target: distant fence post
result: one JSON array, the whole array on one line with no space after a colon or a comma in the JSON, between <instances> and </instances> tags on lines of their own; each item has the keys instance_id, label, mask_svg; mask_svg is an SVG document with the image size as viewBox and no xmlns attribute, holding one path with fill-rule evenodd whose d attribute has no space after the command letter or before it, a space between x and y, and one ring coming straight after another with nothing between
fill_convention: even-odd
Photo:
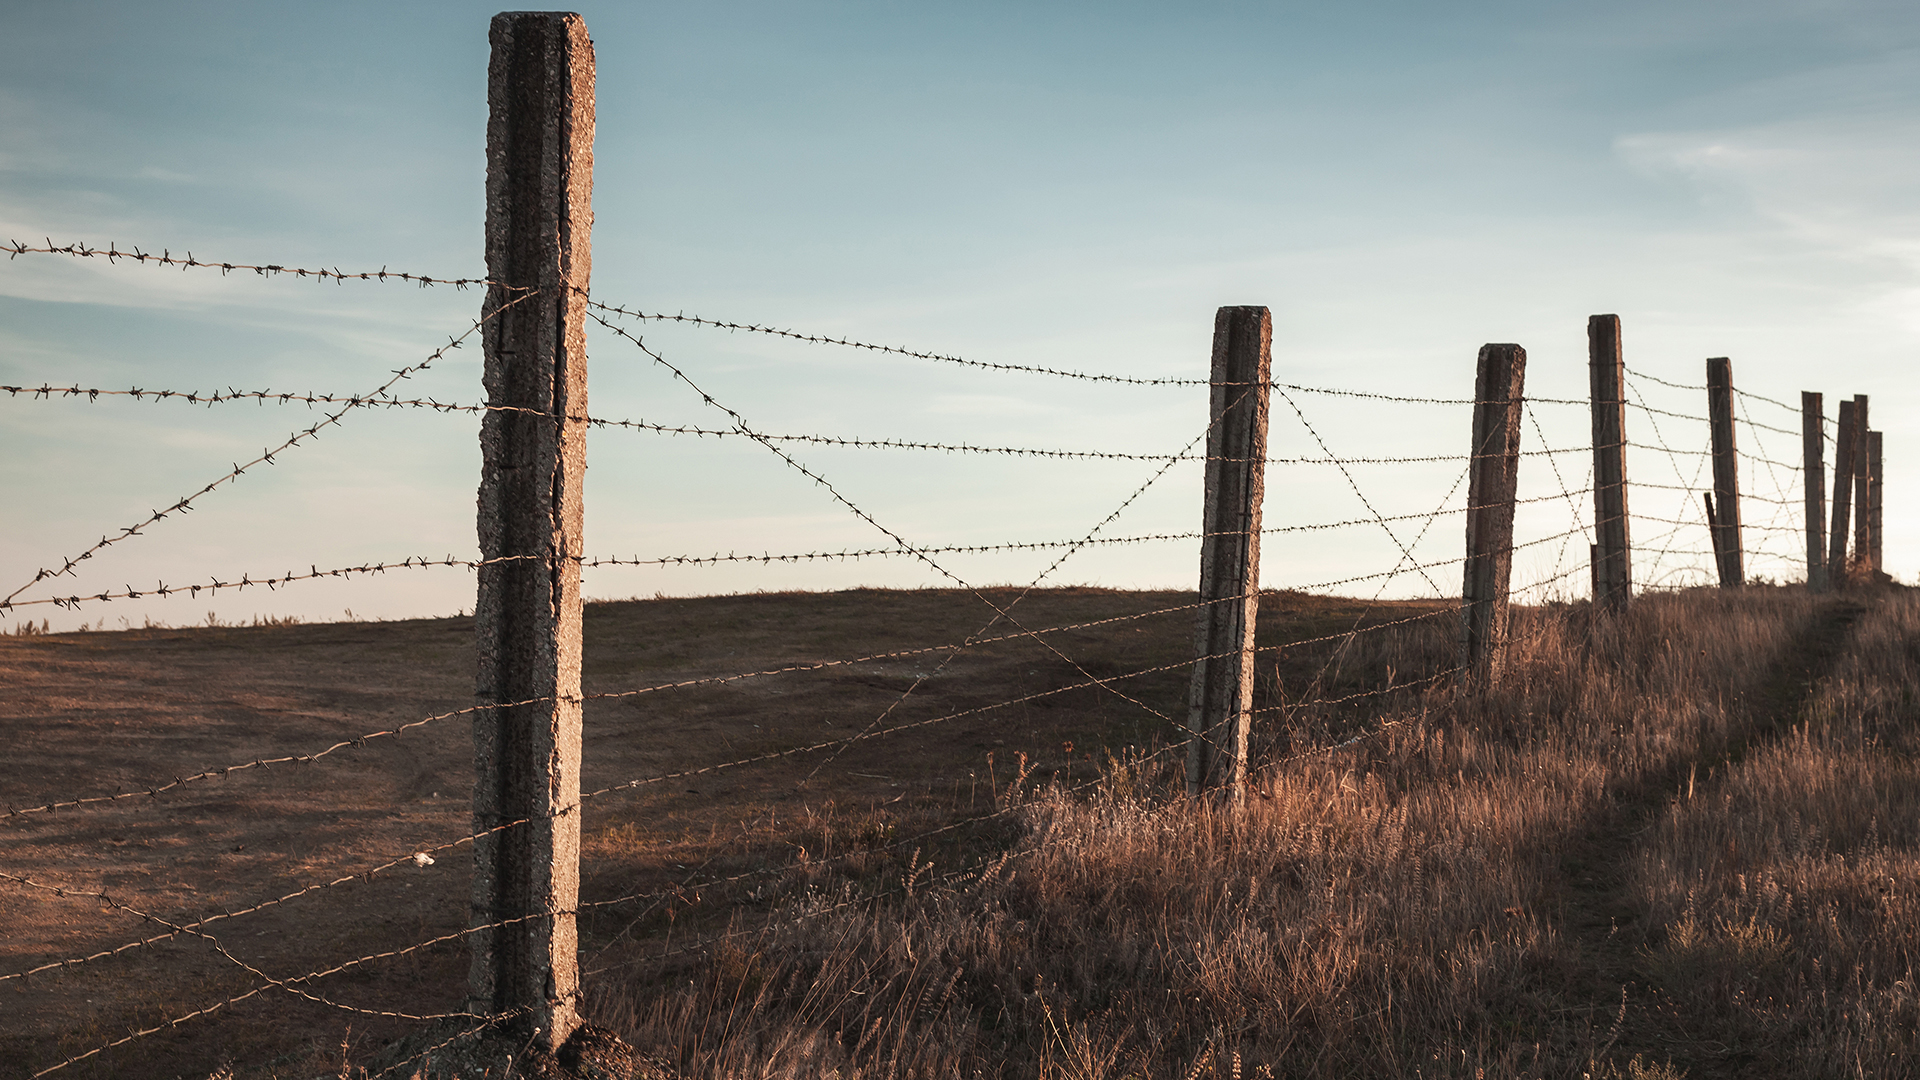
<instances>
[{"instance_id":1,"label":"distant fence post","mask_svg":"<svg viewBox=\"0 0 1920 1080\"><path fill-rule=\"evenodd\" d=\"M1830 586L1842 585L1846 579L1850 516L1853 482L1857 401L1843 399L1839 404L1828 555L1828 573Z\"/></svg>"},{"instance_id":2,"label":"distant fence post","mask_svg":"<svg viewBox=\"0 0 1920 1080\"><path fill-rule=\"evenodd\" d=\"M1496 670L1505 640L1511 572L1513 525L1526 358L1525 350L1516 344L1487 344L1479 351L1473 413L1459 662L1472 686L1485 687Z\"/></svg>"},{"instance_id":3,"label":"distant fence post","mask_svg":"<svg viewBox=\"0 0 1920 1080\"><path fill-rule=\"evenodd\" d=\"M553 1051L578 1028L577 922L579 842L582 493L587 379L581 289L589 284L594 80L593 50L582 18L569 13L509 12L493 17L490 36L486 251L489 278L484 377L489 405L525 411L487 411L482 419L478 532L482 557L476 606L478 673L474 729L476 762L470 1011L514 1018L508 1026ZM509 307L528 288L539 289L538 298Z\"/></svg>"},{"instance_id":4,"label":"distant fence post","mask_svg":"<svg viewBox=\"0 0 1920 1080\"><path fill-rule=\"evenodd\" d=\"M1618 315L1593 315L1589 321L1590 400L1594 462L1595 525L1598 542L1593 548L1593 604L1615 610L1625 609L1631 595L1631 562L1625 462L1624 367Z\"/></svg>"},{"instance_id":5,"label":"distant fence post","mask_svg":"<svg viewBox=\"0 0 1920 1080\"><path fill-rule=\"evenodd\" d=\"M1742 536L1738 486L1738 460L1735 437L1730 359L1724 357L1707 359L1707 375L1715 503L1718 521L1712 532L1720 581L1722 588L1738 588L1744 583Z\"/></svg>"},{"instance_id":6,"label":"distant fence post","mask_svg":"<svg viewBox=\"0 0 1920 1080\"><path fill-rule=\"evenodd\" d=\"M1825 517L1824 430L1823 397L1822 393L1802 391L1804 511L1807 575L1807 585L1810 591L1817 593L1826 592L1830 588L1826 562L1824 537Z\"/></svg>"},{"instance_id":7,"label":"distant fence post","mask_svg":"<svg viewBox=\"0 0 1920 1080\"><path fill-rule=\"evenodd\" d=\"M1862 569L1868 569L1871 552L1870 534L1871 528L1870 514L1869 441L1870 428L1868 395L1855 395L1855 423L1853 435L1854 537L1852 562Z\"/></svg>"},{"instance_id":8,"label":"distant fence post","mask_svg":"<svg viewBox=\"0 0 1920 1080\"><path fill-rule=\"evenodd\" d=\"M1188 791L1222 790L1232 806L1243 804L1254 678L1255 636L1259 586L1259 560L1270 387L1271 315L1265 306L1231 306L1218 308L1213 340L1202 547L1196 662L1190 691Z\"/></svg>"},{"instance_id":9,"label":"distant fence post","mask_svg":"<svg viewBox=\"0 0 1920 1080\"><path fill-rule=\"evenodd\" d=\"M1868 435L1868 461L1869 495L1868 509L1869 529L1868 561L1871 569L1876 572L1883 571L1882 532L1882 513L1883 503L1882 480L1882 432L1870 431Z\"/></svg>"}]
</instances>

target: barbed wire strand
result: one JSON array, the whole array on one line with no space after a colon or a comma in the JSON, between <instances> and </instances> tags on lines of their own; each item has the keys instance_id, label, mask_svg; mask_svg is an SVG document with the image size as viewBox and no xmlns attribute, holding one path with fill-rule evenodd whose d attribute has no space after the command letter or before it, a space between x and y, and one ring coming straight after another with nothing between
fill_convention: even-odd
<instances>
[{"instance_id":1,"label":"barbed wire strand","mask_svg":"<svg viewBox=\"0 0 1920 1080\"><path fill-rule=\"evenodd\" d=\"M682 313L671 315L654 313L588 300L586 306L612 315L650 321L672 322L709 328L750 332L817 344L834 345L989 370L1027 373L1104 383L1155 386L1212 386L1211 379L1120 376L1038 366L980 361L942 353L875 344L843 337L839 338L760 325L709 319ZM1449 405L1473 404L1472 399L1421 397L1268 382L1271 389L1405 403ZM1539 398L1535 400L1544 404L1585 405L1584 400ZM1222 385L1252 385L1243 383L1228 383Z\"/></svg>"},{"instance_id":2,"label":"barbed wire strand","mask_svg":"<svg viewBox=\"0 0 1920 1080\"><path fill-rule=\"evenodd\" d=\"M166 248L158 255L141 251L137 246L124 252L111 243L107 249L90 248L82 242L56 246L48 237L45 247L32 247L18 241L0 245L0 251L7 252L10 261L24 254L64 255L79 258L105 258L110 264L123 259L134 263L220 270L223 276L234 271L250 271L264 277L287 275L343 284L348 280L384 282L398 281L416 284L423 288L447 283L461 289L474 285L498 286L516 291L530 291L529 287L507 286L485 278L446 278L387 270L384 265L380 271L344 272L336 268L309 269L275 264L248 264L197 259L189 252L185 257L173 257Z\"/></svg>"},{"instance_id":3,"label":"barbed wire strand","mask_svg":"<svg viewBox=\"0 0 1920 1080\"><path fill-rule=\"evenodd\" d=\"M196 500L239 477L259 463L274 464L274 456L317 436L322 429L335 425L356 406L348 405L306 429L293 434L277 448L266 450L244 465L235 464L232 469L193 493L178 500L167 509L152 511L148 518L125 528L116 536L106 537L76 555L65 558L61 569L54 572L41 567L32 579L0 599L0 611L6 611L21 592L48 578L71 574L80 563L91 558L98 551L142 533L146 527L178 513L188 512ZM465 331L418 363L395 370L390 378L365 399L375 398L397 383L428 367L503 312L538 293L527 292L484 315Z\"/></svg>"},{"instance_id":4,"label":"barbed wire strand","mask_svg":"<svg viewBox=\"0 0 1920 1080\"><path fill-rule=\"evenodd\" d=\"M40 385L0 385L0 391L15 396L26 394L33 400L84 398L93 403L102 397L129 397L136 400L175 401L206 407L238 401L285 405L348 404L364 408L419 409L445 413L509 412L544 417L560 415L522 406L464 404L428 398L403 399L385 396L370 400L359 396L269 390L183 391L134 388L122 390L44 383ZM1079 460L1154 461L1215 461L1205 454L1148 454L1131 452L1002 446L802 433L759 433L761 439L860 449L889 449ZM676 436L683 435L714 439L748 438L737 430L566 414L565 419L604 429L624 429ZM1265 457L1266 465L1395 465L1465 461L1474 457L1469 454L1333 458L1291 457ZM1588 446L1519 451L1520 457L1586 454ZM1225 456L1218 460L1239 461Z\"/></svg>"}]
</instances>

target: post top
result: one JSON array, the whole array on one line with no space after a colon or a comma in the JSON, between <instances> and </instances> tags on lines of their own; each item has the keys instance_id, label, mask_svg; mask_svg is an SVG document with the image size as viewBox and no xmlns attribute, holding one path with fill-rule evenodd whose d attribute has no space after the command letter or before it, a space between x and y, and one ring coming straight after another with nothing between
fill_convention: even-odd
<instances>
[{"instance_id":1,"label":"post top","mask_svg":"<svg viewBox=\"0 0 1920 1080\"><path fill-rule=\"evenodd\" d=\"M577 12L561 11L507 11L496 14L490 22L490 29L496 33L509 31L517 25L545 23L571 29L576 28L583 35L586 31L584 17Z\"/></svg>"}]
</instances>

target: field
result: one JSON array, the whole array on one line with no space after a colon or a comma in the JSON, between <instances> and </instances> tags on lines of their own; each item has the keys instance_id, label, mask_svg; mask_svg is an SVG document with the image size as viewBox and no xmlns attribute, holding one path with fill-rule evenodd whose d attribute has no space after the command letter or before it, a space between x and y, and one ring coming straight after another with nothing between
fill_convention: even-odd
<instances>
[{"instance_id":1,"label":"field","mask_svg":"<svg viewBox=\"0 0 1920 1080\"><path fill-rule=\"evenodd\" d=\"M1047 635L1059 654L1020 639L755 678L588 701L586 789L675 775L588 800L582 923L590 1012L681 1076L1523 1076L1911 1076L1920 1011L1912 962L1920 936L1920 789L1914 763L1920 600L1896 587L1815 598L1792 586L1646 596L1616 619L1575 604L1516 610L1513 647L1497 684L1481 696L1455 692L1451 619L1440 604L1376 604L1274 593L1262 599L1262 646L1398 622L1355 638L1261 652L1255 792L1241 815L1184 798L1171 720L1184 715L1191 596L1084 589L1037 590L1016 609L1024 626L1060 626L1175 609ZM390 623L134 630L0 639L10 754L0 764L0 801L20 808L127 788L136 799L5 817L4 872L120 904L8 883L0 975L99 951L199 919L230 956L193 934L0 984L0 1076L19 1076L260 985L236 960L281 981L458 932L465 918L464 846L407 861L466 835L470 748L463 716L321 757L143 792L204 767L296 754L471 704L471 624L445 619ZM601 693L955 643L986 622L967 593L855 591L608 603L587 609L587 692ZM327 975L273 989L87 1059L54 1076L312 1076L381 1065L380 1046L420 1024L336 1007L424 1014L460 1007L468 950L458 937ZM341 878L343 882L228 919L223 913ZM866 730L872 737L826 751L803 748Z\"/></svg>"}]
</instances>

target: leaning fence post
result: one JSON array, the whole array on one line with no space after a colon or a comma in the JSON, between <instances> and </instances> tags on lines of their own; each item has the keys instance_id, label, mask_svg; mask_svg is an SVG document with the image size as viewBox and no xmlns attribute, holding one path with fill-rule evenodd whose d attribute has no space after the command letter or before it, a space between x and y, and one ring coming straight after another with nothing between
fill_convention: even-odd
<instances>
[{"instance_id":1,"label":"leaning fence post","mask_svg":"<svg viewBox=\"0 0 1920 1080\"><path fill-rule=\"evenodd\" d=\"M1718 524L1712 529L1720 582L1723 588L1738 588L1744 582L1741 520L1738 489L1738 460L1735 438L1730 359L1724 357L1707 359L1707 374L1714 488Z\"/></svg>"},{"instance_id":2,"label":"leaning fence post","mask_svg":"<svg viewBox=\"0 0 1920 1080\"><path fill-rule=\"evenodd\" d=\"M1883 504L1882 481L1882 432L1870 431L1868 435L1868 466L1869 490L1867 516L1869 520L1868 535L1868 562L1871 569L1876 572L1883 571L1882 552L1882 510Z\"/></svg>"},{"instance_id":3,"label":"leaning fence post","mask_svg":"<svg viewBox=\"0 0 1920 1080\"><path fill-rule=\"evenodd\" d=\"M1624 368L1618 315L1593 315L1589 321L1590 400L1594 462L1595 525L1598 542L1593 548L1594 604L1617 610L1626 608L1631 592L1631 563L1625 467Z\"/></svg>"},{"instance_id":4,"label":"leaning fence post","mask_svg":"<svg viewBox=\"0 0 1920 1080\"><path fill-rule=\"evenodd\" d=\"M1804 519L1808 589L1814 593L1826 592L1830 588L1825 557L1824 529L1825 523L1824 424L1822 393L1802 391L1804 505Z\"/></svg>"},{"instance_id":5,"label":"leaning fence post","mask_svg":"<svg viewBox=\"0 0 1920 1080\"><path fill-rule=\"evenodd\" d=\"M579 592L587 379L582 301L589 282L594 81L594 51L580 15L511 11L491 20L485 253L490 284L485 302L485 383L490 409L482 419L478 532L482 557L476 606L478 666L475 736L474 853L470 1011L514 1018L509 1025L554 1050L579 1026L576 934L579 846L581 600Z\"/></svg>"},{"instance_id":6,"label":"leaning fence post","mask_svg":"<svg viewBox=\"0 0 1920 1080\"><path fill-rule=\"evenodd\" d=\"M1830 587L1843 584L1846 579L1851 502L1852 498L1857 401L1843 399L1839 404L1838 428L1835 453L1831 519L1828 550L1828 578Z\"/></svg>"},{"instance_id":7,"label":"leaning fence post","mask_svg":"<svg viewBox=\"0 0 1920 1080\"><path fill-rule=\"evenodd\" d=\"M1511 573L1513 527L1526 355L1518 344L1487 344L1478 355L1473 417L1459 661L1470 684L1484 688L1496 670L1506 635L1508 595Z\"/></svg>"},{"instance_id":8,"label":"leaning fence post","mask_svg":"<svg viewBox=\"0 0 1920 1080\"><path fill-rule=\"evenodd\" d=\"M1867 395L1855 395L1855 423L1853 435L1854 532L1853 561L1863 569L1869 568L1870 552L1870 512L1869 443L1870 435L1869 404Z\"/></svg>"},{"instance_id":9,"label":"leaning fence post","mask_svg":"<svg viewBox=\"0 0 1920 1080\"><path fill-rule=\"evenodd\" d=\"M1218 308L1213 340L1198 623L1189 715L1188 791L1222 790L1231 805L1243 804L1253 689L1260 544L1270 381L1271 317L1267 307L1232 306Z\"/></svg>"}]
</instances>

